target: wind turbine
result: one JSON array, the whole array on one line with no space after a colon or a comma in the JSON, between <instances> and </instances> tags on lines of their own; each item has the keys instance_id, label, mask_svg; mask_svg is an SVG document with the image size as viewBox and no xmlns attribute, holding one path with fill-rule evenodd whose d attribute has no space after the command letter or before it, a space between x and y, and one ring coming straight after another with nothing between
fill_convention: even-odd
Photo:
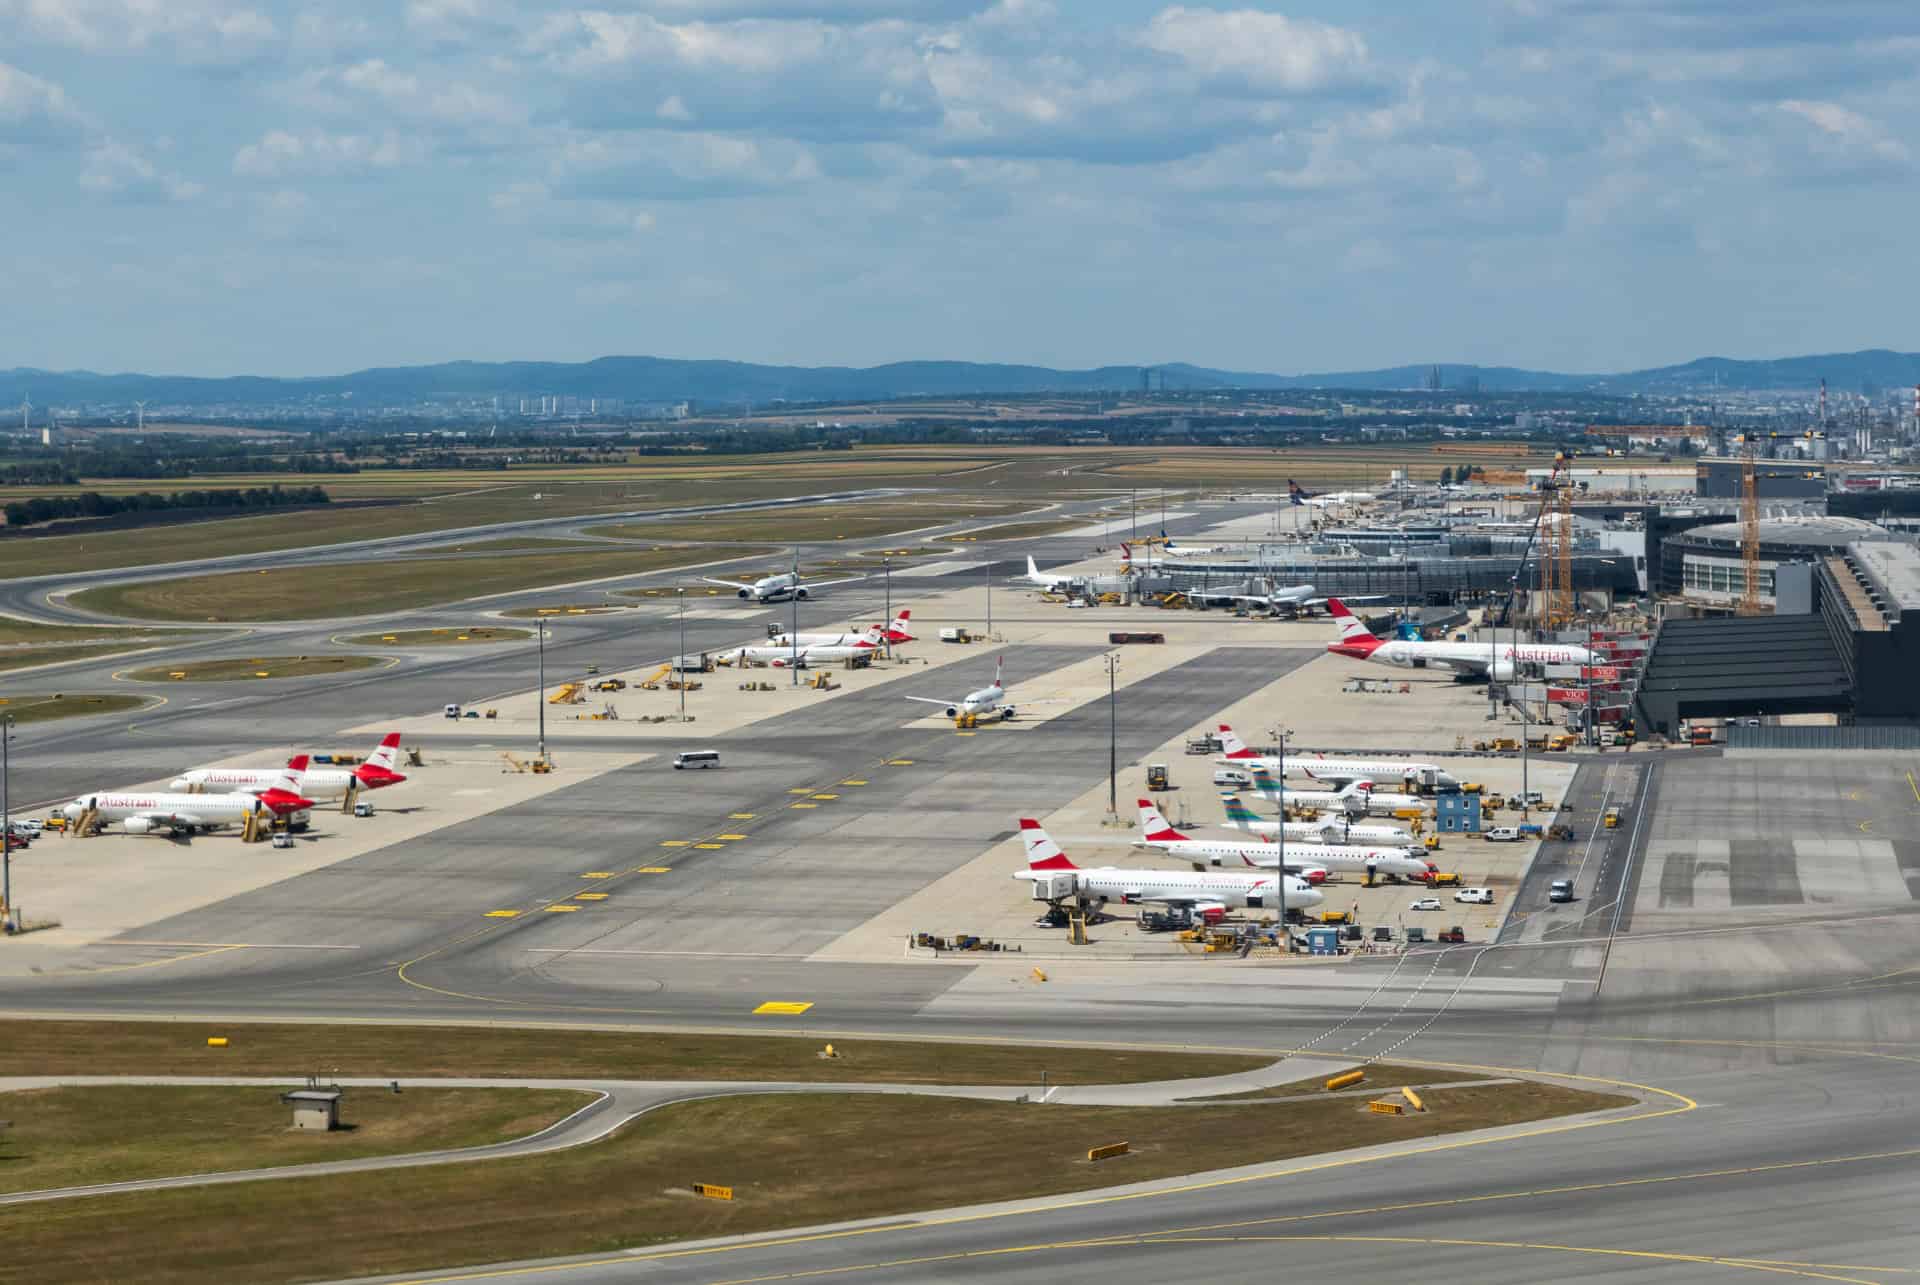
<instances>
[{"instance_id":1,"label":"wind turbine","mask_svg":"<svg viewBox=\"0 0 1920 1285\"><path fill-rule=\"evenodd\" d=\"M147 403L142 400L136 400L134 403L137 409L137 428L143 431L144 425L144 408Z\"/></svg>"},{"instance_id":2,"label":"wind turbine","mask_svg":"<svg viewBox=\"0 0 1920 1285\"><path fill-rule=\"evenodd\" d=\"M31 406L30 397L24 394L21 405L22 415L22 429L23 433L30 431L30 416Z\"/></svg>"}]
</instances>

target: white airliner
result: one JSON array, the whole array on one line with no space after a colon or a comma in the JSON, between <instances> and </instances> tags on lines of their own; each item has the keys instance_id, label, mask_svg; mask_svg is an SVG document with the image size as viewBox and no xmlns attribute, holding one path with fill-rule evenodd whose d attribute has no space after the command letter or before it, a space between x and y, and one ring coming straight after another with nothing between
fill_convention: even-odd
<instances>
[{"instance_id":1,"label":"white airliner","mask_svg":"<svg viewBox=\"0 0 1920 1285\"><path fill-rule=\"evenodd\" d=\"M1425 879L1431 866L1404 846L1288 842L1284 852L1286 868L1313 883L1322 883L1330 870L1338 870ZM1172 828L1149 800L1141 799L1138 803L1142 836L1133 846L1150 847L1193 862L1218 866L1238 862L1256 868L1278 868L1283 854L1274 842L1252 843L1196 839Z\"/></svg>"},{"instance_id":2,"label":"white airliner","mask_svg":"<svg viewBox=\"0 0 1920 1285\"><path fill-rule=\"evenodd\" d=\"M1398 759L1364 760L1296 756L1281 760L1275 756L1257 754L1241 740L1228 723L1220 723L1216 732L1224 753L1216 762L1230 766L1259 767L1288 776L1299 774L1315 780L1339 786L1358 780L1379 781L1414 778L1440 786L1458 785L1456 778L1431 762Z\"/></svg>"},{"instance_id":3,"label":"white airliner","mask_svg":"<svg viewBox=\"0 0 1920 1285\"><path fill-rule=\"evenodd\" d=\"M1011 720L1015 715L1015 705L1007 701L1002 675L1002 658L996 657L995 681L989 686L969 693L958 701L912 696L905 698L915 702L945 706L945 716L956 720L971 717L976 720ZM1027 704L1053 704L1054 700L1040 700Z\"/></svg>"},{"instance_id":4,"label":"white airliner","mask_svg":"<svg viewBox=\"0 0 1920 1285\"><path fill-rule=\"evenodd\" d=\"M775 645L743 646L723 654L733 657L736 662L751 661L763 662L775 668L797 667L806 668L814 665L835 663L863 655L874 655L879 648L880 630L875 626L849 645Z\"/></svg>"},{"instance_id":5,"label":"white airliner","mask_svg":"<svg viewBox=\"0 0 1920 1285\"><path fill-rule=\"evenodd\" d=\"M1400 809L1427 809L1430 801L1419 795L1378 791L1369 780L1351 782L1335 791L1282 788L1282 779L1265 768L1256 766L1251 769L1252 789L1267 801L1279 804L1283 798L1287 806L1363 815L1369 812L1387 814Z\"/></svg>"},{"instance_id":6,"label":"white airliner","mask_svg":"<svg viewBox=\"0 0 1920 1285\"><path fill-rule=\"evenodd\" d=\"M1579 645L1499 642L1483 644L1376 638L1336 597L1327 604L1340 632L1340 641L1328 644L1328 652L1403 668L1422 668L1435 664L1468 676L1489 677L1496 682L1512 682L1522 665L1600 665L1608 662L1590 650Z\"/></svg>"},{"instance_id":7,"label":"white airliner","mask_svg":"<svg viewBox=\"0 0 1920 1285\"><path fill-rule=\"evenodd\" d=\"M891 623L884 626L876 625L860 632L832 633L801 633L797 635L798 645L803 648L811 646L859 646L863 640L883 641L896 645L916 640L907 629L911 609L902 608L896 615ZM796 636L782 632L770 634L768 646L790 648L794 645Z\"/></svg>"},{"instance_id":8,"label":"white airliner","mask_svg":"<svg viewBox=\"0 0 1920 1285\"><path fill-rule=\"evenodd\" d=\"M289 761L288 768L199 768L187 771L169 783L169 790L184 793L223 794L271 789L284 772L299 764L297 791L308 798L328 800L341 798L351 790L375 790L406 781L406 776L396 771L401 733L395 732L385 735L378 748L363 763L350 769L311 766L308 755L300 755Z\"/></svg>"},{"instance_id":9,"label":"white airliner","mask_svg":"<svg viewBox=\"0 0 1920 1285\"><path fill-rule=\"evenodd\" d=\"M1071 588L1076 579L1084 579L1065 575L1045 573L1041 572L1033 556L1027 555L1027 573L1014 578L1014 582L1035 587L1044 592L1061 592Z\"/></svg>"},{"instance_id":10,"label":"white airliner","mask_svg":"<svg viewBox=\"0 0 1920 1285\"><path fill-rule=\"evenodd\" d=\"M1345 846L1350 844L1411 847L1414 841L1410 831L1396 825L1357 823L1342 809L1334 809L1333 814L1314 821L1284 822L1259 818L1237 795L1222 795L1226 816L1224 824L1229 828L1257 836L1276 836L1283 831L1287 841Z\"/></svg>"},{"instance_id":11,"label":"white airliner","mask_svg":"<svg viewBox=\"0 0 1920 1285\"><path fill-rule=\"evenodd\" d=\"M1379 497L1373 492L1359 491L1344 491L1325 493L1310 493L1301 488L1292 479L1288 479L1289 499L1294 506L1308 506L1320 508L1374 501Z\"/></svg>"},{"instance_id":12,"label":"white airliner","mask_svg":"<svg viewBox=\"0 0 1920 1285\"><path fill-rule=\"evenodd\" d=\"M754 582L739 582L710 577L702 577L706 582L736 589L739 598L757 603L783 601L792 598L807 600L813 590L860 580L866 577L848 577L827 581L803 581L796 570L763 578Z\"/></svg>"},{"instance_id":13,"label":"white airliner","mask_svg":"<svg viewBox=\"0 0 1920 1285\"><path fill-rule=\"evenodd\" d=\"M78 797L62 809L70 823L77 823L91 811L101 827L118 822L126 833L143 834L163 829L176 834L244 824L250 816L263 820L276 816L286 816L313 808L314 802L298 793L298 773L291 768L282 770L270 787L257 791L226 794L196 794L165 792L96 792Z\"/></svg>"},{"instance_id":14,"label":"white airliner","mask_svg":"<svg viewBox=\"0 0 1920 1285\"><path fill-rule=\"evenodd\" d=\"M1020 824L1029 866L1012 877L1036 883L1035 897L1057 904L1071 899L1084 906L1114 902L1125 904L1151 902L1189 909L1207 921L1217 921L1229 909L1279 907L1283 885L1286 909L1304 911L1322 903L1324 897L1303 880L1283 873L1263 875L1131 869L1114 867L1082 868L1071 862L1034 819L1022 817Z\"/></svg>"}]
</instances>

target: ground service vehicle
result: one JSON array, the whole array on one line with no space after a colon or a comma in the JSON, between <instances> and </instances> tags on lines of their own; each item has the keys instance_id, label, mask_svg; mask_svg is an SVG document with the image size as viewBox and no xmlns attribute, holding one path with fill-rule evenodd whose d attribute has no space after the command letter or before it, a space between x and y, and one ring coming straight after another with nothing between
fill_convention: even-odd
<instances>
[{"instance_id":1,"label":"ground service vehicle","mask_svg":"<svg viewBox=\"0 0 1920 1285\"><path fill-rule=\"evenodd\" d=\"M1556 880L1550 886L1548 898L1550 902L1559 903L1571 902L1574 898L1574 886L1572 880Z\"/></svg>"},{"instance_id":2,"label":"ground service vehicle","mask_svg":"<svg viewBox=\"0 0 1920 1285\"><path fill-rule=\"evenodd\" d=\"M1439 940L1443 943L1464 943L1466 939L1463 928L1458 925L1453 925L1439 934Z\"/></svg>"},{"instance_id":3,"label":"ground service vehicle","mask_svg":"<svg viewBox=\"0 0 1920 1285\"><path fill-rule=\"evenodd\" d=\"M272 835L271 846L277 849L289 849L295 847L292 835L284 832L279 832Z\"/></svg>"},{"instance_id":4,"label":"ground service vehicle","mask_svg":"<svg viewBox=\"0 0 1920 1285\"><path fill-rule=\"evenodd\" d=\"M1517 841L1522 837L1519 828L1510 826L1492 827L1485 831L1482 836L1486 841L1495 842L1512 842Z\"/></svg>"},{"instance_id":5,"label":"ground service vehicle","mask_svg":"<svg viewBox=\"0 0 1920 1285\"><path fill-rule=\"evenodd\" d=\"M715 751L690 751L677 754L673 763L674 770L717 768L720 764L720 754Z\"/></svg>"},{"instance_id":6,"label":"ground service vehicle","mask_svg":"<svg viewBox=\"0 0 1920 1285\"><path fill-rule=\"evenodd\" d=\"M1469 887L1456 891L1453 898L1456 903L1479 904L1492 904L1494 899L1492 889L1484 887Z\"/></svg>"},{"instance_id":7,"label":"ground service vehicle","mask_svg":"<svg viewBox=\"0 0 1920 1285\"><path fill-rule=\"evenodd\" d=\"M1461 875L1457 872L1436 872L1429 877L1429 883L1433 886L1452 886L1461 884Z\"/></svg>"},{"instance_id":8,"label":"ground service vehicle","mask_svg":"<svg viewBox=\"0 0 1920 1285\"><path fill-rule=\"evenodd\" d=\"M371 801L357 801L353 809L353 815L357 818L366 818L374 816L374 807Z\"/></svg>"},{"instance_id":9,"label":"ground service vehicle","mask_svg":"<svg viewBox=\"0 0 1920 1285\"><path fill-rule=\"evenodd\" d=\"M448 703L444 708L444 716L449 719L457 719L461 717L461 707L457 704Z\"/></svg>"},{"instance_id":10,"label":"ground service vehicle","mask_svg":"<svg viewBox=\"0 0 1920 1285\"><path fill-rule=\"evenodd\" d=\"M1439 898L1428 897L1418 899L1411 904L1409 909L1415 911L1438 911L1442 908Z\"/></svg>"},{"instance_id":11,"label":"ground service vehicle","mask_svg":"<svg viewBox=\"0 0 1920 1285\"><path fill-rule=\"evenodd\" d=\"M1146 785L1149 792L1165 791L1170 788L1168 767L1163 764L1150 764L1146 771Z\"/></svg>"},{"instance_id":12,"label":"ground service vehicle","mask_svg":"<svg viewBox=\"0 0 1920 1285\"><path fill-rule=\"evenodd\" d=\"M1224 787L1247 787L1252 784L1250 775L1236 769L1217 769L1213 775L1213 785Z\"/></svg>"}]
</instances>

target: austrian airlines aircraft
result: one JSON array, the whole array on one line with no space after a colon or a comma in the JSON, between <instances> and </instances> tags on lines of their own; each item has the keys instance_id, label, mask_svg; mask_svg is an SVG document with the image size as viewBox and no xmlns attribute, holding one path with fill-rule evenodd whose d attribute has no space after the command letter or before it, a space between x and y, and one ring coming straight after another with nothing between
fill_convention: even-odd
<instances>
[{"instance_id":1,"label":"austrian airlines aircraft","mask_svg":"<svg viewBox=\"0 0 1920 1285\"><path fill-rule=\"evenodd\" d=\"M1289 806L1361 814L1372 812L1385 814L1397 809L1427 808L1429 800L1417 795L1376 791L1370 781L1354 781L1336 791L1283 789L1281 779L1260 766L1251 769L1252 789L1264 799L1277 805L1283 800Z\"/></svg>"},{"instance_id":2,"label":"austrian airlines aircraft","mask_svg":"<svg viewBox=\"0 0 1920 1285\"><path fill-rule=\"evenodd\" d=\"M177 834L245 823L248 817L283 816L313 808L314 802L298 793L298 774L291 768L282 770L270 787L253 792L217 794L102 792L80 796L62 810L70 822L76 823L91 810L103 826L118 822L127 833L146 834L162 828Z\"/></svg>"},{"instance_id":3,"label":"austrian airlines aircraft","mask_svg":"<svg viewBox=\"0 0 1920 1285\"><path fill-rule=\"evenodd\" d=\"M1425 879L1431 867L1407 848L1394 846L1332 846L1322 843L1287 843L1284 853L1286 867L1313 883L1321 883L1331 869ZM1196 840L1169 826L1149 801L1139 800L1142 837L1135 846L1147 846L1199 863L1222 865L1236 861L1253 868L1277 868L1283 856L1277 844L1268 842L1250 844Z\"/></svg>"},{"instance_id":4,"label":"austrian airlines aircraft","mask_svg":"<svg viewBox=\"0 0 1920 1285\"><path fill-rule=\"evenodd\" d=\"M876 625L859 632L837 633L801 633L797 635L798 645L802 648L813 646L858 646L865 640L890 643L894 645L914 641L915 637L908 632L910 609L902 608L888 626ZM796 634L777 633L771 636L767 645L791 649L796 640Z\"/></svg>"},{"instance_id":5,"label":"austrian airlines aircraft","mask_svg":"<svg viewBox=\"0 0 1920 1285\"><path fill-rule=\"evenodd\" d=\"M1002 658L997 657L995 677L992 685L969 693L959 701L950 702L934 698L909 696L905 699L917 702L944 706L945 717L956 719L971 715L977 720L997 718L1001 721L1011 720L1015 715L1015 706L1005 700L1006 695L1002 675ZM1050 699L1030 703L1045 704L1059 703Z\"/></svg>"},{"instance_id":6,"label":"austrian airlines aircraft","mask_svg":"<svg viewBox=\"0 0 1920 1285\"><path fill-rule=\"evenodd\" d=\"M1328 609L1340 631L1340 640L1328 645L1328 652L1403 668L1419 668L1440 665L1466 676L1477 676L1507 683L1517 677L1521 665L1567 665L1590 666L1607 663L1590 649L1572 644L1492 643L1485 644L1410 640L1380 640L1337 599L1329 599Z\"/></svg>"},{"instance_id":7,"label":"austrian airlines aircraft","mask_svg":"<svg viewBox=\"0 0 1920 1285\"><path fill-rule=\"evenodd\" d=\"M1412 847L1414 837L1405 829L1395 825L1355 824L1343 811L1338 819L1332 816L1313 821L1287 822L1261 819L1236 795L1223 795L1226 816L1225 825L1240 832L1263 837L1283 833L1288 841L1336 845L1352 844Z\"/></svg>"},{"instance_id":8,"label":"austrian airlines aircraft","mask_svg":"<svg viewBox=\"0 0 1920 1285\"><path fill-rule=\"evenodd\" d=\"M752 660L766 663L775 668L794 666L802 668L817 664L838 662L857 656L875 654L880 645L881 629L874 625L850 644L801 644L797 647L790 642L780 645L770 644L738 647L727 652L737 661Z\"/></svg>"},{"instance_id":9,"label":"austrian airlines aircraft","mask_svg":"<svg viewBox=\"0 0 1920 1285\"><path fill-rule=\"evenodd\" d=\"M1320 893L1292 875L1260 875L1110 868L1080 868L1070 861L1033 818L1023 818L1019 821L1029 866L1012 877L1044 885L1045 899L1055 904L1071 899L1087 904L1152 902L1190 909L1208 921L1217 921L1230 908L1279 906L1282 879L1287 910L1308 910L1324 901Z\"/></svg>"},{"instance_id":10,"label":"austrian airlines aircraft","mask_svg":"<svg viewBox=\"0 0 1920 1285\"><path fill-rule=\"evenodd\" d=\"M1406 760L1362 760L1296 756L1281 760L1275 756L1258 755L1242 741L1228 724L1222 722L1217 728L1224 755L1215 761L1230 766L1250 766L1291 776L1297 773L1337 786L1360 780L1378 781L1416 777L1443 786L1459 784L1453 776L1430 762Z\"/></svg>"},{"instance_id":11,"label":"austrian airlines aircraft","mask_svg":"<svg viewBox=\"0 0 1920 1285\"><path fill-rule=\"evenodd\" d=\"M396 771L401 733L395 732L387 734L365 762L351 769L310 766L309 755L299 755L289 761L288 768L298 772L298 792L310 798L329 800L341 798L351 790L375 790L406 781L406 776ZM169 783L169 790L184 793L223 794L260 791L271 788L286 769L200 768L187 771Z\"/></svg>"}]
</instances>

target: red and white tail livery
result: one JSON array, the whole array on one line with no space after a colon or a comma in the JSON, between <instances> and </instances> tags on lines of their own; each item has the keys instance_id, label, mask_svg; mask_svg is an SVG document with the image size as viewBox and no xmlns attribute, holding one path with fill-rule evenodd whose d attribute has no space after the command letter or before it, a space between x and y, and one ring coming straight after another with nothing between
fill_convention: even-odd
<instances>
[{"instance_id":1,"label":"red and white tail livery","mask_svg":"<svg viewBox=\"0 0 1920 1285\"><path fill-rule=\"evenodd\" d=\"M1142 839L1150 843L1188 840L1190 836L1182 833L1168 823L1155 804L1146 799L1138 799L1139 819Z\"/></svg>"},{"instance_id":2,"label":"red and white tail livery","mask_svg":"<svg viewBox=\"0 0 1920 1285\"><path fill-rule=\"evenodd\" d=\"M1467 676L1476 676L1503 683L1514 681L1526 666L1564 665L1589 667L1606 663L1588 648L1570 644L1447 642L1406 639L1381 640L1373 635L1338 599L1328 599L1329 611L1339 630L1339 639L1327 645L1331 653L1403 668L1423 668L1434 664Z\"/></svg>"},{"instance_id":3,"label":"red and white tail livery","mask_svg":"<svg viewBox=\"0 0 1920 1285\"><path fill-rule=\"evenodd\" d=\"M1035 819L1022 817L1019 823L1028 861L1029 868L1035 870L1078 870Z\"/></svg>"}]
</instances>

